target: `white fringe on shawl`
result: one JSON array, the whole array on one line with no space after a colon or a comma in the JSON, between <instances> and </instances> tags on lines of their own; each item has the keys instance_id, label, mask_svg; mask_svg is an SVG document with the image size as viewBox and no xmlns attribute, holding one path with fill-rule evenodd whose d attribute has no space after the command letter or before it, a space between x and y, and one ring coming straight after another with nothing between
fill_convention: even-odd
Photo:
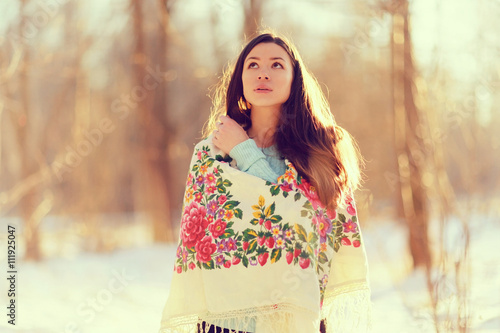
<instances>
[{"instance_id":1,"label":"white fringe on shawl","mask_svg":"<svg viewBox=\"0 0 500 333\"><path fill-rule=\"evenodd\" d=\"M207 333L212 325L229 329L233 332L279 333L290 332L319 332L321 319L326 320L326 333L366 332L369 328L371 307L366 256L353 200L349 200L333 214L329 212L333 228L329 231L330 244L322 237L313 216L326 215L312 189L306 186L307 182L299 177L292 165L288 164L287 172L274 185L240 171L229 164L214 159L220 152L212 145L210 137L196 145L190 168L183 209L183 223L188 223L181 230L178 253L169 296L163 312L159 333ZM241 243L248 237L266 232L269 240L270 225L282 231L289 227L295 237L280 249L274 241L256 244L257 238L251 239L249 248ZM211 244L223 247L227 239L234 240L235 249L218 252L214 251ZM265 221L275 219L268 226L258 222L259 208ZM218 216L219 227L225 227L226 234L221 237L215 227ZM190 210L203 213L194 220L189 220ZM229 214L219 215L208 205L218 203L217 209ZM257 254L268 251L268 257L257 263ZM293 242L301 257L288 253ZM193 230L200 232L196 222L207 228L197 236ZM196 249L209 252L199 257ZM203 248L200 244L202 236L207 245ZM217 192L208 186L217 186Z\"/></svg>"}]
</instances>

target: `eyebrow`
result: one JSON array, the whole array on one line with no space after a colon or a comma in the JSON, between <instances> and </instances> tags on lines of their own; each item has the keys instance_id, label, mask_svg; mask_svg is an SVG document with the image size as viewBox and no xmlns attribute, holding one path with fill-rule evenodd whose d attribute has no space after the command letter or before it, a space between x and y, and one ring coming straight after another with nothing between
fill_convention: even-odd
<instances>
[{"instance_id":1,"label":"eyebrow","mask_svg":"<svg viewBox=\"0 0 500 333\"><path fill-rule=\"evenodd\" d=\"M286 62L285 59L284 59L281 57L271 57L270 60L281 60L285 62ZM253 59L254 60L262 60L258 57L250 57L244 62L246 62Z\"/></svg>"}]
</instances>

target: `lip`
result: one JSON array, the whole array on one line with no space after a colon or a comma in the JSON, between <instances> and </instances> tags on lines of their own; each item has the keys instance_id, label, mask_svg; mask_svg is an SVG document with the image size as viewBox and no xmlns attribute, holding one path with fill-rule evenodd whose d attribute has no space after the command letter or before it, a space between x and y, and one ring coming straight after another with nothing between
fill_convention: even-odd
<instances>
[{"instance_id":1,"label":"lip","mask_svg":"<svg viewBox=\"0 0 500 333\"><path fill-rule=\"evenodd\" d=\"M254 92L259 93L268 93L272 92L272 89L265 85L261 85L257 86L254 90Z\"/></svg>"}]
</instances>

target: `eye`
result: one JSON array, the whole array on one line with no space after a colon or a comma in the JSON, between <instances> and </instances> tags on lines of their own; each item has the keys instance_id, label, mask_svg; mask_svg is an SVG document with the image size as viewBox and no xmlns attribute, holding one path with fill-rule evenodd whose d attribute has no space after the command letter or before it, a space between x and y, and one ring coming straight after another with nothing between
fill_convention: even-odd
<instances>
[{"instance_id":1,"label":"eye","mask_svg":"<svg viewBox=\"0 0 500 333\"><path fill-rule=\"evenodd\" d=\"M258 64L255 62L251 62L248 66L249 69L256 68L258 68Z\"/></svg>"},{"instance_id":2,"label":"eye","mask_svg":"<svg viewBox=\"0 0 500 333\"><path fill-rule=\"evenodd\" d=\"M281 63L277 62L276 62L274 63L273 63L272 67L275 68L280 68L282 69L283 67Z\"/></svg>"}]
</instances>

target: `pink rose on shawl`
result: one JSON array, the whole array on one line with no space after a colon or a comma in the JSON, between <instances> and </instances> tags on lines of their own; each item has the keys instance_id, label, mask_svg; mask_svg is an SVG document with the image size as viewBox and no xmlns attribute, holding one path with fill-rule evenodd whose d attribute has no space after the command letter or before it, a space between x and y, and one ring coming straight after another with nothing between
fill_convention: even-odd
<instances>
[{"instance_id":1,"label":"pink rose on shawl","mask_svg":"<svg viewBox=\"0 0 500 333\"><path fill-rule=\"evenodd\" d=\"M354 207L353 207L351 203L349 203L347 207L347 211L349 214L354 216L355 214L356 216L356 211Z\"/></svg>"},{"instance_id":2,"label":"pink rose on shawl","mask_svg":"<svg viewBox=\"0 0 500 333\"><path fill-rule=\"evenodd\" d=\"M190 264L189 262L188 268L191 270L195 270L193 269L197 266L192 262Z\"/></svg>"},{"instance_id":3,"label":"pink rose on shawl","mask_svg":"<svg viewBox=\"0 0 500 333\"><path fill-rule=\"evenodd\" d=\"M344 233L353 232L353 233L357 232L357 226L350 218L347 222L343 223L344 231Z\"/></svg>"},{"instance_id":4,"label":"pink rose on shawl","mask_svg":"<svg viewBox=\"0 0 500 333\"><path fill-rule=\"evenodd\" d=\"M284 192L288 192L292 191L292 184L289 183L285 181L281 186L281 188Z\"/></svg>"},{"instance_id":5,"label":"pink rose on shawl","mask_svg":"<svg viewBox=\"0 0 500 333\"><path fill-rule=\"evenodd\" d=\"M203 194L200 192L196 192L194 196L195 197L195 201L198 203L200 203L203 197Z\"/></svg>"},{"instance_id":6,"label":"pink rose on shawl","mask_svg":"<svg viewBox=\"0 0 500 333\"><path fill-rule=\"evenodd\" d=\"M177 266L176 270L178 274L179 272L179 274L182 273L182 267L181 266Z\"/></svg>"},{"instance_id":7,"label":"pink rose on shawl","mask_svg":"<svg viewBox=\"0 0 500 333\"><path fill-rule=\"evenodd\" d=\"M227 200L227 196L223 194L224 195L221 195L218 199L219 206L220 205L222 206Z\"/></svg>"},{"instance_id":8,"label":"pink rose on shawl","mask_svg":"<svg viewBox=\"0 0 500 333\"><path fill-rule=\"evenodd\" d=\"M298 189L302 192L311 203L313 207L316 210L320 205L321 207L321 202L317 193L315 189L309 182L304 179L302 179L302 183L300 185L296 183L295 184Z\"/></svg>"},{"instance_id":9,"label":"pink rose on shawl","mask_svg":"<svg viewBox=\"0 0 500 333\"><path fill-rule=\"evenodd\" d=\"M210 186L215 184L216 177L215 177L213 173L208 173L205 177L205 183Z\"/></svg>"},{"instance_id":10,"label":"pink rose on shawl","mask_svg":"<svg viewBox=\"0 0 500 333\"><path fill-rule=\"evenodd\" d=\"M353 242L353 246L357 248L357 246L358 248L361 244L359 240L354 240Z\"/></svg>"},{"instance_id":11,"label":"pink rose on shawl","mask_svg":"<svg viewBox=\"0 0 500 333\"><path fill-rule=\"evenodd\" d=\"M216 244L212 243L212 237L210 236L204 236L198 243L197 242L195 247L196 253L196 259L201 262L205 263L210 261L211 259L211 255L216 252L217 248Z\"/></svg>"},{"instance_id":12,"label":"pink rose on shawl","mask_svg":"<svg viewBox=\"0 0 500 333\"><path fill-rule=\"evenodd\" d=\"M324 218L323 214L322 216L315 215L312 220L312 221L316 226L318 232L320 236L321 242L325 242L327 237L327 234L331 232L333 228L333 226L330 220Z\"/></svg>"},{"instance_id":13,"label":"pink rose on shawl","mask_svg":"<svg viewBox=\"0 0 500 333\"><path fill-rule=\"evenodd\" d=\"M187 187L191 186L193 184L193 180L194 178L193 174L190 173L188 176L188 178L186 184Z\"/></svg>"},{"instance_id":14,"label":"pink rose on shawl","mask_svg":"<svg viewBox=\"0 0 500 333\"><path fill-rule=\"evenodd\" d=\"M211 232L213 237L216 238L217 238L224 234L226 227L227 223L222 221L221 219L217 219L216 221L208 226L208 230Z\"/></svg>"},{"instance_id":15,"label":"pink rose on shawl","mask_svg":"<svg viewBox=\"0 0 500 333\"><path fill-rule=\"evenodd\" d=\"M197 202L193 202L186 207L185 207L181 223L181 238L185 247L190 248L194 246L205 234L205 230L208 225L208 222L206 218L206 210L204 206L199 206Z\"/></svg>"},{"instance_id":16,"label":"pink rose on shawl","mask_svg":"<svg viewBox=\"0 0 500 333\"><path fill-rule=\"evenodd\" d=\"M206 190L207 192L207 193L211 194L215 193L216 189L216 187L214 186L208 186Z\"/></svg>"}]
</instances>

